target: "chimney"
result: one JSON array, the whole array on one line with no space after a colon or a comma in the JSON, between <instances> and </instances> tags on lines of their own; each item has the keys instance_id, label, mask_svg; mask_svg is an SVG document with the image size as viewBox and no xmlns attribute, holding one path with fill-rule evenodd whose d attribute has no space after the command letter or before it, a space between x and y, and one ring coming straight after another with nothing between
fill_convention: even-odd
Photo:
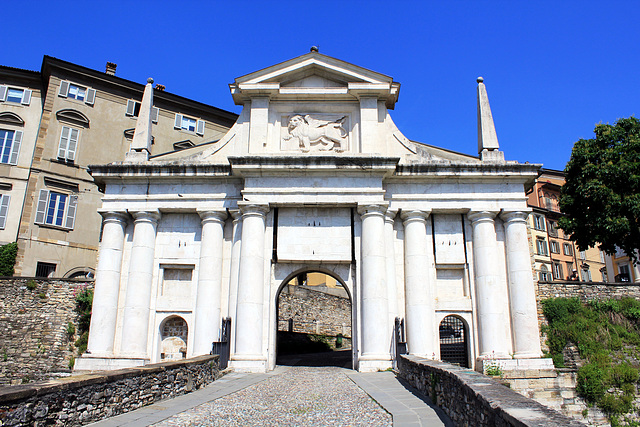
<instances>
[{"instance_id":1,"label":"chimney","mask_svg":"<svg viewBox=\"0 0 640 427\"><path fill-rule=\"evenodd\" d=\"M105 73L108 75L115 76L117 66L118 65L112 62L107 62L106 64L106 68Z\"/></svg>"},{"instance_id":2,"label":"chimney","mask_svg":"<svg viewBox=\"0 0 640 427\"><path fill-rule=\"evenodd\" d=\"M165 85L160 84L156 84L155 89L159 91L164 91L166 89Z\"/></svg>"}]
</instances>

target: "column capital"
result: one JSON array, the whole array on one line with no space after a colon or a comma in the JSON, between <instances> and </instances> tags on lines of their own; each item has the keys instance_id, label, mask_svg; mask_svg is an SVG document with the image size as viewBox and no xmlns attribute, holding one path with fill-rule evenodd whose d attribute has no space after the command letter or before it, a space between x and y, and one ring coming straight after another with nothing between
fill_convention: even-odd
<instances>
[{"instance_id":1,"label":"column capital","mask_svg":"<svg viewBox=\"0 0 640 427\"><path fill-rule=\"evenodd\" d=\"M498 213L499 212L493 211L470 211L467 215L468 218L474 223L482 221L489 221L493 222L494 219Z\"/></svg>"},{"instance_id":2,"label":"column capital","mask_svg":"<svg viewBox=\"0 0 640 427\"><path fill-rule=\"evenodd\" d=\"M393 223L398 212L398 210L394 210L388 209L385 213L385 222L388 222Z\"/></svg>"},{"instance_id":3,"label":"column capital","mask_svg":"<svg viewBox=\"0 0 640 427\"><path fill-rule=\"evenodd\" d=\"M269 212L270 208L268 204L259 204L248 202L238 202L238 207L240 212L242 216L251 215L259 215L263 216Z\"/></svg>"},{"instance_id":4,"label":"column capital","mask_svg":"<svg viewBox=\"0 0 640 427\"><path fill-rule=\"evenodd\" d=\"M120 222L125 223L129 221L130 215L125 211L97 211L103 217L103 222Z\"/></svg>"},{"instance_id":5,"label":"column capital","mask_svg":"<svg viewBox=\"0 0 640 427\"><path fill-rule=\"evenodd\" d=\"M527 219L531 210L529 209L516 211L504 211L499 215L502 220L507 223L512 222L526 222Z\"/></svg>"},{"instance_id":6,"label":"column capital","mask_svg":"<svg viewBox=\"0 0 640 427\"><path fill-rule=\"evenodd\" d=\"M359 214L363 217L367 215L372 214L384 215L387 210L387 206L382 204L368 204L366 205L358 205L357 210Z\"/></svg>"},{"instance_id":7,"label":"column capital","mask_svg":"<svg viewBox=\"0 0 640 427\"><path fill-rule=\"evenodd\" d=\"M209 222L220 222L224 223L228 216L227 210L221 209L197 209L196 211L201 218L202 223Z\"/></svg>"},{"instance_id":8,"label":"column capital","mask_svg":"<svg viewBox=\"0 0 640 427\"><path fill-rule=\"evenodd\" d=\"M147 221L150 222L157 223L161 217L161 212L157 209L151 209L153 210L128 211L133 217L135 222Z\"/></svg>"},{"instance_id":9,"label":"column capital","mask_svg":"<svg viewBox=\"0 0 640 427\"><path fill-rule=\"evenodd\" d=\"M229 210L228 212L232 219L234 223L235 223L240 220L241 220L242 216L242 213L240 212L241 211L236 209L234 210Z\"/></svg>"},{"instance_id":10,"label":"column capital","mask_svg":"<svg viewBox=\"0 0 640 427\"><path fill-rule=\"evenodd\" d=\"M429 216L431 212L430 210L401 210L400 216L404 223L417 220L421 221L425 221Z\"/></svg>"}]
</instances>

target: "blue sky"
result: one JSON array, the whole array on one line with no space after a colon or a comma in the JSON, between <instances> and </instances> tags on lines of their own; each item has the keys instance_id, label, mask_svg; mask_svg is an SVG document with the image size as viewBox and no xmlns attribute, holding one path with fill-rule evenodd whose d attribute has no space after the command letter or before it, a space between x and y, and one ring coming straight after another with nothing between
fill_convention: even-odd
<instances>
[{"instance_id":1,"label":"blue sky","mask_svg":"<svg viewBox=\"0 0 640 427\"><path fill-rule=\"evenodd\" d=\"M507 159L542 164L547 168L564 169L575 140L592 137L595 123L613 123L619 118L640 114L640 1L398 1L250 2L246 1L208 2L121 1L93 2L8 1L3 4L4 16L24 17L10 21L22 29L9 38L6 25L4 43L0 43L0 65L39 70L44 54L103 71L107 60L118 64L117 75L143 84L149 76L167 87L167 91L238 113L241 107L234 105L227 86L235 78L308 52L311 45L318 45L322 53L392 76L401 86L399 101L391 114L398 127L410 139L469 154L477 154L476 76L484 76L500 143Z\"/></svg>"}]
</instances>

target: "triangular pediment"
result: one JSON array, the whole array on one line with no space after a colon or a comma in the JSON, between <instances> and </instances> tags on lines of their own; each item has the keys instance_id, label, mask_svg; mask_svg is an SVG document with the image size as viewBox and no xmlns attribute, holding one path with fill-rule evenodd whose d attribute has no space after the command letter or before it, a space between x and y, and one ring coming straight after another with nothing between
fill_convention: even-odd
<instances>
[{"instance_id":1,"label":"triangular pediment","mask_svg":"<svg viewBox=\"0 0 640 427\"><path fill-rule=\"evenodd\" d=\"M311 52L306 54L255 72L237 78L234 84L243 84L278 83L285 85L289 82L302 78L306 75L317 75L336 82L381 83L392 84L393 78L367 69L317 52Z\"/></svg>"},{"instance_id":2,"label":"triangular pediment","mask_svg":"<svg viewBox=\"0 0 640 427\"><path fill-rule=\"evenodd\" d=\"M390 77L350 63L313 51L309 53L238 78L229 86L235 103L241 105L255 97L266 97L272 100L290 100L303 97L308 101L316 98L325 101L329 99L340 100L355 100L365 96L372 97L385 101L388 108L393 108L397 99L400 85Z\"/></svg>"}]
</instances>

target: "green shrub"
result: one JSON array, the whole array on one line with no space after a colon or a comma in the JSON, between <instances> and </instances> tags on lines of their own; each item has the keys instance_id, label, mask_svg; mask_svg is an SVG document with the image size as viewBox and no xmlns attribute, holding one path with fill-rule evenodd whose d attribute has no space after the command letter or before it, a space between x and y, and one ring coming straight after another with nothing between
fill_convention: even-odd
<instances>
[{"instance_id":1,"label":"green shrub","mask_svg":"<svg viewBox=\"0 0 640 427\"><path fill-rule=\"evenodd\" d=\"M93 298L93 289L87 288L82 288L80 292L79 291L75 297L76 305L75 310L79 317L78 322L79 333L81 334L85 332L88 332L91 318L91 314Z\"/></svg>"},{"instance_id":2,"label":"green shrub","mask_svg":"<svg viewBox=\"0 0 640 427\"><path fill-rule=\"evenodd\" d=\"M619 388L626 384L632 384L638 381L639 375L638 370L634 368L628 363L622 363L624 364L615 365L611 370L611 380L612 384Z\"/></svg>"},{"instance_id":3,"label":"green shrub","mask_svg":"<svg viewBox=\"0 0 640 427\"><path fill-rule=\"evenodd\" d=\"M78 339L76 340L75 345L77 348L77 355L81 355L86 351L88 342L88 331L83 333L82 333Z\"/></svg>"},{"instance_id":4,"label":"green shrub","mask_svg":"<svg viewBox=\"0 0 640 427\"><path fill-rule=\"evenodd\" d=\"M27 288L31 291L35 290L36 289L38 285L36 284L38 283L33 280L29 280L26 285Z\"/></svg>"},{"instance_id":5,"label":"green shrub","mask_svg":"<svg viewBox=\"0 0 640 427\"><path fill-rule=\"evenodd\" d=\"M66 330L67 335L70 340L74 335L76 331L76 329L73 323L72 322L68 322Z\"/></svg>"},{"instance_id":6,"label":"green shrub","mask_svg":"<svg viewBox=\"0 0 640 427\"><path fill-rule=\"evenodd\" d=\"M599 407L608 415L615 415L624 414L630 411L632 408L633 397L628 395L617 396L610 394L608 394L603 396L599 403Z\"/></svg>"},{"instance_id":7,"label":"green shrub","mask_svg":"<svg viewBox=\"0 0 640 427\"><path fill-rule=\"evenodd\" d=\"M0 246L0 276L13 276L14 272L14 268L17 252L18 247L16 242L15 242Z\"/></svg>"},{"instance_id":8,"label":"green shrub","mask_svg":"<svg viewBox=\"0 0 640 427\"><path fill-rule=\"evenodd\" d=\"M604 396L606 390L604 382L606 375L603 369L590 362L579 369L577 377L577 392L590 402L596 402Z\"/></svg>"}]
</instances>

